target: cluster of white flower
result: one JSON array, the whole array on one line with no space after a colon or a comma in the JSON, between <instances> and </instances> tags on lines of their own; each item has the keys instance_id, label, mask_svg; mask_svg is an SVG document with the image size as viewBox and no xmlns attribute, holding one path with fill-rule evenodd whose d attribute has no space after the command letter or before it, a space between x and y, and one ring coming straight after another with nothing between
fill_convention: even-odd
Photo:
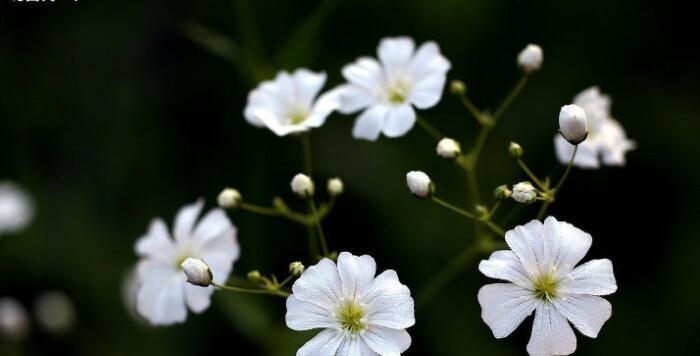
<instances>
[{"instance_id":1,"label":"cluster of white flower","mask_svg":"<svg viewBox=\"0 0 700 356\"><path fill-rule=\"evenodd\" d=\"M69 331L72 327L75 321L75 308L72 301L68 296L61 292L55 291L51 291L41 294L34 303L33 315L39 327L45 331L54 334L63 334ZM10 297L0 297L0 343L9 342L18 342L25 338L30 330L30 318L28 313L24 306L17 299Z\"/></svg>"},{"instance_id":2,"label":"cluster of white flower","mask_svg":"<svg viewBox=\"0 0 700 356\"><path fill-rule=\"evenodd\" d=\"M308 130L321 127L332 112L359 113L351 132L355 138L373 141L383 135L391 138L405 135L417 123L437 140L436 155L459 165L468 173L473 190L474 209L463 209L436 197L436 185L425 172L410 171L405 180L412 194L421 199L430 200L488 227L491 231L474 239L485 243L502 236L512 250L496 251L478 267L487 276L510 282L486 285L477 293L483 319L498 339L507 336L527 317L535 312L533 331L526 350L532 355L566 355L575 352L576 340L568 321L586 336L595 337L611 314L611 305L599 296L613 293L617 288L610 260L594 260L576 267L591 246L591 235L550 216L507 231L493 221L502 201L510 198L522 204L542 203L538 219L543 218L573 166L597 167L599 156L605 164L623 165L625 153L634 147L618 123L609 116L609 99L593 87L576 96L573 104L561 107L556 145L557 156L568 167L556 185L535 175L523 161L524 149L512 142L508 151L531 180L495 188L495 203L489 207L479 198L475 171L484 140L532 74L542 68L543 48L530 43L516 58L524 77L494 113L479 110L467 96L465 84L455 80L450 87L483 128L473 148L464 152L462 143L441 134L414 111L431 108L440 101L451 65L434 41L417 46L408 36L382 39L377 49L377 58L361 57L340 71L347 82L321 94L327 75L302 68L289 73L282 71L272 80L262 82L249 94L243 117L252 125L269 128L277 136L296 135L304 140L306 172L295 175L290 183L291 191L308 205L308 212L295 212L278 196L269 207L250 204L237 189L226 188L218 195L218 206L288 219L303 225L318 239L310 243L311 267L297 260L289 264L289 277L281 281L254 270L246 275L253 287L225 285L239 254L235 227L222 209L213 209L197 222L204 203L200 201L182 208L176 217L171 235L162 219L153 220L147 233L136 242L136 252L140 256L134 284L136 311L155 326L184 322L189 309L197 314L208 308L213 289L286 297L286 325L293 330L323 329L296 352L298 356L337 355L399 355L408 349L412 340L406 329L414 325L414 302L408 287L400 283L393 269L377 275L373 257L333 252L328 247L321 223L345 188L339 177L327 180L328 201L318 204L311 169L311 156Z\"/></svg>"}]
</instances>

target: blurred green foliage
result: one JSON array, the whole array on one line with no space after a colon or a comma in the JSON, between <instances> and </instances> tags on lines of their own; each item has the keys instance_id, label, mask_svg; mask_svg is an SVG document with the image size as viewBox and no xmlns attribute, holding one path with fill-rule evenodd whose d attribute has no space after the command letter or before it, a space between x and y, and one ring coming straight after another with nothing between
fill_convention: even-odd
<instances>
[{"instance_id":1,"label":"blurred green foliage","mask_svg":"<svg viewBox=\"0 0 700 356\"><path fill-rule=\"evenodd\" d=\"M272 76L277 69L304 66L329 73L329 86L341 83L340 68L360 55L372 55L381 36L410 35L418 41L436 40L454 66L448 77L465 80L471 97L481 106L494 107L516 81L515 55L528 42L538 43L545 49L545 64L496 129L485 149L479 172L484 192L525 177L507 156L507 142L517 140L526 150L526 160L538 173L561 174L551 150L558 109L582 89L597 84L614 98L613 113L639 145L625 168L573 172L551 213L594 234L592 257L613 259L620 289L611 299L614 314L595 342L578 334L578 354L691 355L699 353L698 261L700 254L698 207L699 128L697 31L693 12L679 4L634 0L581 2L464 0L380 2L367 0L106 2L98 1L23 3L0 1L0 178L12 179L33 192L39 210L34 225L22 234L0 238L0 296L11 295L28 305L45 289L59 289L73 297L80 321L73 332L60 339L35 330L21 347L24 354L115 355L198 355L224 351L238 355L289 355L311 335L285 329L283 301L217 293L213 308L181 325L156 330L134 320L124 307L121 288L126 273L136 260L132 245L155 215L170 220L180 206L204 196L211 206L223 186L237 186L248 200L265 204L276 194L288 194L288 181L301 167L301 151L295 139L281 138L246 124L241 116L247 93L258 79ZM430 172L443 196L463 205L468 199L462 171L435 157L433 139L416 129L404 138L368 143L351 139L352 117L333 115L323 128L312 133L316 180L340 175L348 188L326 225L331 248L375 255L381 269L394 268L415 293L432 275L473 241L470 223L434 205L413 199L404 187L404 173L415 168ZM476 291L488 280L477 272L476 261L430 304L418 312L410 355L523 355L531 322L527 322L509 338L498 342L480 319ZM252 268L283 274L289 261L305 257L304 230L290 222L234 212L243 254L234 269L240 276ZM423 115L442 131L471 143L477 128L457 101L447 93L440 104ZM537 208L520 209L508 227L534 217Z\"/></svg>"}]
</instances>

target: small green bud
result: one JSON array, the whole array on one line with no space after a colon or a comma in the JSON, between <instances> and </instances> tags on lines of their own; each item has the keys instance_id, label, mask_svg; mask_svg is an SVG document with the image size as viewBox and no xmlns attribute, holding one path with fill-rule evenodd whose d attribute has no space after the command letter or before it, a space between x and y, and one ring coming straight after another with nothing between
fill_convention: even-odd
<instances>
[{"instance_id":1,"label":"small green bud","mask_svg":"<svg viewBox=\"0 0 700 356\"><path fill-rule=\"evenodd\" d=\"M480 217L484 217L488 215L489 211L487 207L483 205L477 204L475 208L475 210L478 216Z\"/></svg>"},{"instance_id":2,"label":"small green bud","mask_svg":"<svg viewBox=\"0 0 700 356\"><path fill-rule=\"evenodd\" d=\"M294 276L297 277L301 276L304 272L305 270L305 266L300 262L298 261L294 261L296 262L292 262L289 266L289 273Z\"/></svg>"},{"instance_id":3,"label":"small green bud","mask_svg":"<svg viewBox=\"0 0 700 356\"><path fill-rule=\"evenodd\" d=\"M219 194L217 199L218 201L218 205L222 208L226 209L230 209L238 207L242 202L242 197L239 191L235 189L231 188L226 188Z\"/></svg>"},{"instance_id":4,"label":"small green bud","mask_svg":"<svg viewBox=\"0 0 700 356\"><path fill-rule=\"evenodd\" d=\"M523 148L517 143L515 142L510 142L509 148L508 148L510 155L514 158L518 159L522 157L524 152Z\"/></svg>"},{"instance_id":5,"label":"small green bud","mask_svg":"<svg viewBox=\"0 0 700 356\"><path fill-rule=\"evenodd\" d=\"M450 90L452 94L457 95L464 95L466 92L466 86L462 81L458 80L452 80L450 83Z\"/></svg>"},{"instance_id":6,"label":"small green bud","mask_svg":"<svg viewBox=\"0 0 700 356\"><path fill-rule=\"evenodd\" d=\"M512 192L507 185L502 185L497 187L494 191L494 197L499 200L504 200L509 198L512 196Z\"/></svg>"},{"instance_id":7,"label":"small green bud","mask_svg":"<svg viewBox=\"0 0 700 356\"><path fill-rule=\"evenodd\" d=\"M250 281L257 282L261 281L262 280L262 276L258 270L254 270L249 272L248 271L247 277Z\"/></svg>"}]
</instances>

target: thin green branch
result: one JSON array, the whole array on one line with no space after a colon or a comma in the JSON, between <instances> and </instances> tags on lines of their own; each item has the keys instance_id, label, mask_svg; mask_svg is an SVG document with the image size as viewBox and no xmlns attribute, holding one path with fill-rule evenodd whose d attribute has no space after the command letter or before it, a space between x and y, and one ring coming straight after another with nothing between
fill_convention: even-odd
<instances>
[{"instance_id":1,"label":"thin green branch","mask_svg":"<svg viewBox=\"0 0 700 356\"><path fill-rule=\"evenodd\" d=\"M212 286L223 290L240 293L253 294L264 294L283 297L289 297L290 293L282 290L276 289L259 289L239 287L235 286L221 285L216 283L212 283Z\"/></svg>"},{"instance_id":2,"label":"thin green branch","mask_svg":"<svg viewBox=\"0 0 700 356\"><path fill-rule=\"evenodd\" d=\"M317 219L314 224L316 228L318 237L321 247L324 258L325 257L329 256L329 251L326 240L322 225L321 219ZM318 216L318 210L316 204L312 198L308 200L311 213L315 216Z\"/></svg>"},{"instance_id":3,"label":"thin green branch","mask_svg":"<svg viewBox=\"0 0 700 356\"><path fill-rule=\"evenodd\" d=\"M499 106L492 117L494 123L498 121L501 117L507 110L522 91L528 82L529 74L524 74L509 94Z\"/></svg>"},{"instance_id":4,"label":"thin green branch","mask_svg":"<svg viewBox=\"0 0 700 356\"><path fill-rule=\"evenodd\" d=\"M428 134L436 140L440 140L445 137L442 133L433 126L426 120L421 116L417 114L416 119L416 123Z\"/></svg>"}]
</instances>

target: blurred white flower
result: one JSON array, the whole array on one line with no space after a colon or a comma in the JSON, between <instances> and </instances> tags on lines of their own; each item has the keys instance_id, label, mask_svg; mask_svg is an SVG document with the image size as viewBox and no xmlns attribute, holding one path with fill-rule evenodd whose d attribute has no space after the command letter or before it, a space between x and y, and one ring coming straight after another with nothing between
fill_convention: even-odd
<instances>
[{"instance_id":1,"label":"blurred white flower","mask_svg":"<svg viewBox=\"0 0 700 356\"><path fill-rule=\"evenodd\" d=\"M18 232L26 227L32 220L34 213L33 204L28 194L12 182L0 182L0 235L8 234Z\"/></svg>"},{"instance_id":2,"label":"blurred white flower","mask_svg":"<svg viewBox=\"0 0 700 356\"><path fill-rule=\"evenodd\" d=\"M333 197L336 197L342 194L344 190L344 185L343 181L339 178L332 178L328 180L327 185L327 190L329 195Z\"/></svg>"},{"instance_id":3,"label":"blurred white flower","mask_svg":"<svg viewBox=\"0 0 700 356\"><path fill-rule=\"evenodd\" d=\"M526 73L530 73L536 71L540 69L543 61L543 53L542 49L539 45L533 44L528 44L519 54L517 58L518 66L522 68Z\"/></svg>"},{"instance_id":4,"label":"blurred white flower","mask_svg":"<svg viewBox=\"0 0 700 356\"><path fill-rule=\"evenodd\" d=\"M34 306L34 315L39 325L47 331L57 334L63 334L71 329L75 321L75 308L70 298L61 292L55 291L51 291L43 294L38 298Z\"/></svg>"},{"instance_id":5,"label":"blurred white flower","mask_svg":"<svg viewBox=\"0 0 700 356\"><path fill-rule=\"evenodd\" d=\"M209 308L213 287L200 287L187 283L187 278L180 265L189 257L206 260L213 274L213 280L221 285L226 282L232 269L232 265L239 255L239 248L236 238L236 230L222 209L211 209L198 223L197 221L204 204L201 200L193 204L183 207L176 216L172 233L173 238L162 219L154 219L147 233L136 242L136 252L141 258L137 267L140 284L137 294L137 311L153 325L165 325L182 322L186 319L188 308L197 314Z\"/></svg>"},{"instance_id":6,"label":"blurred white flower","mask_svg":"<svg viewBox=\"0 0 700 356\"><path fill-rule=\"evenodd\" d=\"M514 185L512 191L512 198L519 203L528 204L535 202L537 195L537 190L530 182L526 181L525 182L521 182Z\"/></svg>"},{"instance_id":7,"label":"blurred white flower","mask_svg":"<svg viewBox=\"0 0 700 356\"><path fill-rule=\"evenodd\" d=\"M477 294L482 310L482 318L497 339L510 335L534 310L535 314L531 337L527 347L528 353L533 356L568 355L576 350L576 339L569 321L585 336L596 338L603 324L611 317L611 304L599 296L614 293L617 289L611 261L606 259L593 260L576 267L592 245L591 235L569 224L548 216L544 223L535 220L506 232L506 241L511 250L496 251L486 260L480 261L479 270L486 276L510 282L484 285Z\"/></svg>"},{"instance_id":8,"label":"blurred white flower","mask_svg":"<svg viewBox=\"0 0 700 356\"><path fill-rule=\"evenodd\" d=\"M573 103L583 109L586 114L588 123L588 136L579 146L578 151L573 163L576 167L585 168L599 168L601 164L613 166L621 166L625 164L625 154L636 147L635 142L628 139L623 128L610 114L611 101L609 96L601 94L598 87L591 87L578 94L574 99ZM575 147L558 134L555 137L555 149L558 160L564 164L568 164Z\"/></svg>"},{"instance_id":9,"label":"blurred white flower","mask_svg":"<svg viewBox=\"0 0 700 356\"><path fill-rule=\"evenodd\" d=\"M307 330L320 328L324 329L299 349L296 356L334 355L338 356L355 355L374 355L391 356L398 355L407 350L411 343L411 337L405 329L415 324L414 302L407 287L399 282L396 271L388 270L375 277L376 269L376 262L370 255L356 256L346 252L339 254L337 265L329 259L325 259L307 269L293 285L293 293L287 300L286 325L293 330Z\"/></svg>"},{"instance_id":10,"label":"blurred white flower","mask_svg":"<svg viewBox=\"0 0 700 356\"><path fill-rule=\"evenodd\" d=\"M0 299L0 342L2 339L17 340L21 339L29 332L29 321L26 310L15 298L4 297Z\"/></svg>"},{"instance_id":11,"label":"blurred white flower","mask_svg":"<svg viewBox=\"0 0 700 356\"><path fill-rule=\"evenodd\" d=\"M291 188L293 192L300 197L305 198L310 197L314 195L315 187L313 182L311 178L304 174L300 173L295 175L290 183Z\"/></svg>"},{"instance_id":12,"label":"blurred white flower","mask_svg":"<svg viewBox=\"0 0 700 356\"><path fill-rule=\"evenodd\" d=\"M421 171L410 171L406 176L407 185L412 194L417 197L424 199L430 197L434 189L433 184L429 176L425 173Z\"/></svg>"},{"instance_id":13,"label":"blurred white flower","mask_svg":"<svg viewBox=\"0 0 700 356\"><path fill-rule=\"evenodd\" d=\"M416 118L414 108L427 109L437 104L442 96L447 72L450 68L450 63L440 52L438 45L434 42L426 42L416 49L413 39L406 37L382 38L377 50L379 61L369 57L362 57L342 69L342 74L349 83L339 87L341 112L348 114L364 110L355 122L352 133L355 138L375 141L381 133L388 137L398 137L407 133L414 125Z\"/></svg>"},{"instance_id":14,"label":"blurred white flower","mask_svg":"<svg viewBox=\"0 0 700 356\"><path fill-rule=\"evenodd\" d=\"M337 95L331 92L318 96L326 80L326 74L313 72L304 68L295 70L292 74L284 71L279 72L274 80L261 82L249 95L247 104L244 110L244 116L250 124L260 127L266 127L279 136L306 131L323 125L328 115L339 106Z\"/></svg>"}]
</instances>

